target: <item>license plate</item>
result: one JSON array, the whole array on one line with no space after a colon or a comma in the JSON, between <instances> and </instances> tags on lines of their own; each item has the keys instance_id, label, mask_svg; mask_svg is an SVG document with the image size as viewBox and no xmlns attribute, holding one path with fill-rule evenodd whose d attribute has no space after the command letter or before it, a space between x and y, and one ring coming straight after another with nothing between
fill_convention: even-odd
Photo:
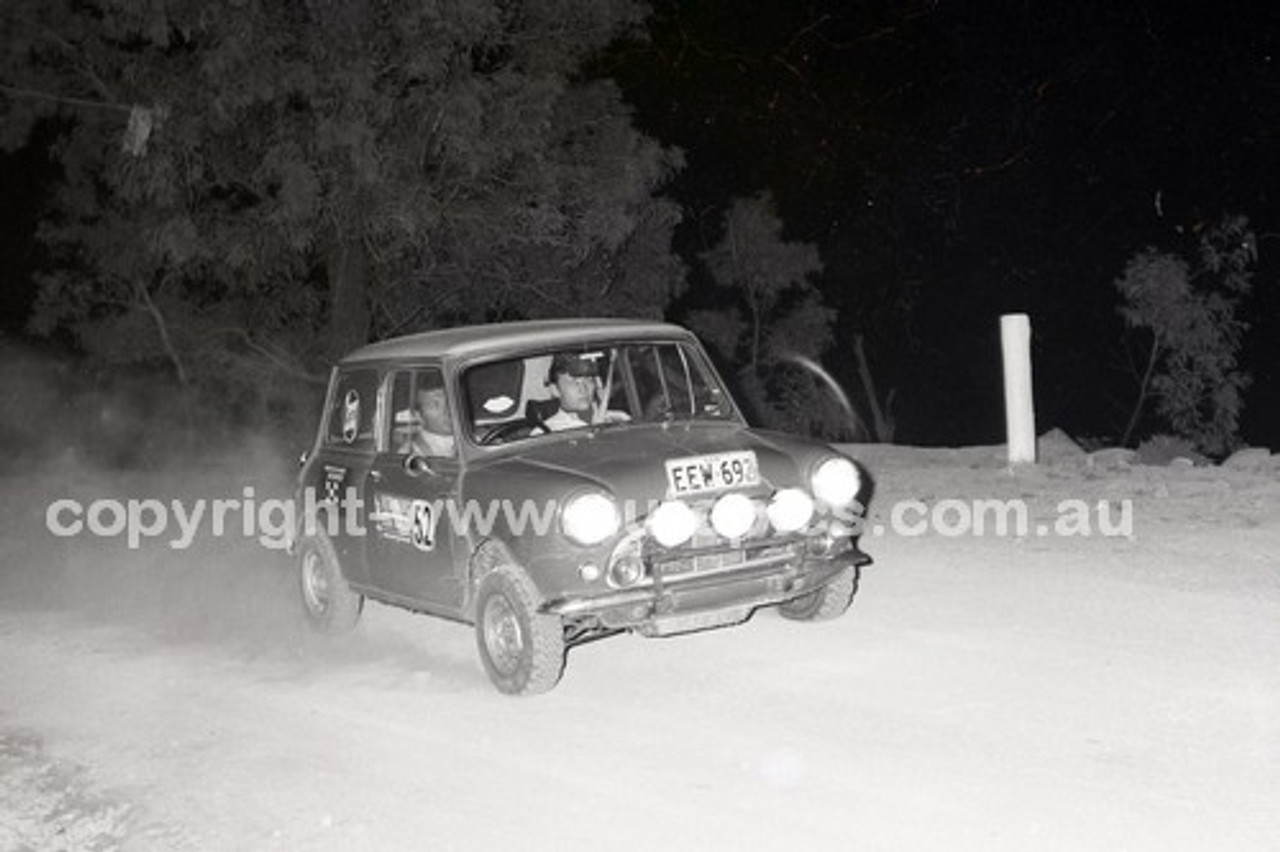
<instances>
[{"instance_id":1,"label":"license plate","mask_svg":"<svg viewBox=\"0 0 1280 852\"><path fill-rule=\"evenodd\" d=\"M760 480L757 460L754 451L739 451L675 459L665 461L670 496L687 496L758 484Z\"/></svg>"}]
</instances>

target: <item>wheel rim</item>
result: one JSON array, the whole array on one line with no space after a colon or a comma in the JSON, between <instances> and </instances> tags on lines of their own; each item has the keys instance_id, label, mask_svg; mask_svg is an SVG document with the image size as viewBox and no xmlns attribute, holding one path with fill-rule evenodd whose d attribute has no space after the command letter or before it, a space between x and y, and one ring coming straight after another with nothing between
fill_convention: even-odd
<instances>
[{"instance_id":1,"label":"wheel rim","mask_svg":"<svg viewBox=\"0 0 1280 852\"><path fill-rule=\"evenodd\" d=\"M499 594L491 596L485 603L483 615L483 632L487 654L496 669L504 676L512 675L518 669L524 648L524 634L515 611L505 597Z\"/></svg>"},{"instance_id":2,"label":"wheel rim","mask_svg":"<svg viewBox=\"0 0 1280 852\"><path fill-rule=\"evenodd\" d=\"M313 551L308 551L304 558L303 565L303 591L304 601L309 611L316 615L322 615L328 610L330 598L330 583L322 561L318 554Z\"/></svg>"}]
</instances>

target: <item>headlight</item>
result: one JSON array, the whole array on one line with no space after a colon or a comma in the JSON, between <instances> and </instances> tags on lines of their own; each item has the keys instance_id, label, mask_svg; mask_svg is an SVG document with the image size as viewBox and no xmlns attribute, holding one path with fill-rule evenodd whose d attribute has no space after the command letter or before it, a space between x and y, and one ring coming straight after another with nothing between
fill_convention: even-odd
<instances>
[{"instance_id":1,"label":"headlight","mask_svg":"<svg viewBox=\"0 0 1280 852\"><path fill-rule=\"evenodd\" d=\"M667 548L674 548L692 538L698 526L698 518L694 511L682 500L670 500L659 505L649 517L649 530L658 543Z\"/></svg>"},{"instance_id":2,"label":"headlight","mask_svg":"<svg viewBox=\"0 0 1280 852\"><path fill-rule=\"evenodd\" d=\"M837 457L823 462L814 473L811 482L815 496L825 504L837 507L847 506L853 502L861 485L861 478L856 466L849 459Z\"/></svg>"},{"instance_id":3,"label":"headlight","mask_svg":"<svg viewBox=\"0 0 1280 852\"><path fill-rule=\"evenodd\" d=\"M645 570L644 563L640 557L634 554L627 554L615 560L610 567L608 581L614 588L625 588L634 585L644 578Z\"/></svg>"},{"instance_id":4,"label":"headlight","mask_svg":"<svg viewBox=\"0 0 1280 852\"><path fill-rule=\"evenodd\" d=\"M779 532L786 533L798 531L808 524L814 513L814 502L804 490L797 488L787 488L777 492L767 507L766 511L771 524Z\"/></svg>"},{"instance_id":5,"label":"headlight","mask_svg":"<svg viewBox=\"0 0 1280 852\"><path fill-rule=\"evenodd\" d=\"M565 504L561 519L562 531L571 539L580 544L589 546L601 543L616 534L620 527L620 520L616 504L613 499L603 493L589 492L572 498Z\"/></svg>"},{"instance_id":6,"label":"headlight","mask_svg":"<svg viewBox=\"0 0 1280 852\"><path fill-rule=\"evenodd\" d=\"M643 538L639 530L634 530L617 543L610 557L606 578L609 585L615 588L626 588L640 583L646 575L646 565L643 555Z\"/></svg>"},{"instance_id":7,"label":"headlight","mask_svg":"<svg viewBox=\"0 0 1280 852\"><path fill-rule=\"evenodd\" d=\"M732 540L741 539L750 531L756 520L756 504L742 494L730 493L720 498L712 508L710 518L713 529L722 537Z\"/></svg>"}]
</instances>

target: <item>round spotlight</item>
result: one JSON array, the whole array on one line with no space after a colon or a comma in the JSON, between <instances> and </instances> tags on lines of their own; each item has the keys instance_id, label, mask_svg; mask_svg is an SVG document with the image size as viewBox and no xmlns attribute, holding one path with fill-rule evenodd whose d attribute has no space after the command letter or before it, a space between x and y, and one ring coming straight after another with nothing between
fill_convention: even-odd
<instances>
[{"instance_id":1,"label":"round spotlight","mask_svg":"<svg viewBox=\"0 0 1280 852\"><path fill-rule=\"evenodd\" d=\"M814 511L814 502L804 490L797 488L787 488L777 492L766 509L770 522L777 531L785 533L795 532L805 527L812 518Z\"/></svg>"},{"instance_id":2,"label":"round spotlight","mask_svg":"<svg viewBox=\"0 0 1280 852\"><path fill-rule=\"evenodd\" d=\"M615 502L604 493L590 492L571 498L564 507L561 520L563 532L577 543L587 546L599 544L617 533L621 523Z\"/></svg>"},{"instance_id":3,"label":"round spotlight","mask_svg":"<svg viewBox=\"0 0 1280 852\"><path fill-rule=\"evenodd\" d=\"M713 529L722 537L732 540L740 539L752 528L756 519L756 506L750 499L741 494L732 493L723 496L713 506L710 518Z\"/></svg>"},{"instance_id":4,"label":"round spotlight","mask_svg":"<svg viewBox=\"0 0 1280 852\"><path fill-rule=\"evenodd\" d=\"M649 517L648 525L650 532L660 545L666 548L675 548L693 537L698 525L697 514L684 502L679 500L665 501L657 507Z\"/></svg>"},{"instance_id":5,"label":"round spotlight","mask_svg":"<svg viewBox=\"0 0 1280 852\"><path fill-rule=\"evenodd\" d=\"M861 485L861 478L857 468L849 459L838 457L825 460L813 474L812 485L815 496L824 503L830 506L846 506L852 503Z\"/></svg>"},{"instance_id":6,"label":"round spotlight","mask_svg":"<svg viewBox=\"0 0 1280 852\"><path fill-rule=\"evenodd\" d=\"M582 580L589 583L598 580L602 573L600 567L594 563L587 562L579 566L578 572Z\"/></svg>"}]
</instances>

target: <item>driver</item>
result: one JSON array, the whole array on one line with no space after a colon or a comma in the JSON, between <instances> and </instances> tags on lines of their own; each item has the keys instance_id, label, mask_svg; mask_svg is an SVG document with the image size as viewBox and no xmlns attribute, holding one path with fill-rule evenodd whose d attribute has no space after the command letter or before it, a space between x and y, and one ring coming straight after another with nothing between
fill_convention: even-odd
<instances>
[{"instance_id":1,"label":"driver","mask_svg":"<svg viewBox=\"0 0 1280 852\"><path fill-rule=\"evenodd\" d=\"M549 431L559 431L578 428L602 423L628 421L630 417L625 412L605 409L600 400L599 356L571 353L561 353L554 356L550 367L547 381L559 403L559 409L541 421L541 425Z\"/></svg>"}]
</instances>

